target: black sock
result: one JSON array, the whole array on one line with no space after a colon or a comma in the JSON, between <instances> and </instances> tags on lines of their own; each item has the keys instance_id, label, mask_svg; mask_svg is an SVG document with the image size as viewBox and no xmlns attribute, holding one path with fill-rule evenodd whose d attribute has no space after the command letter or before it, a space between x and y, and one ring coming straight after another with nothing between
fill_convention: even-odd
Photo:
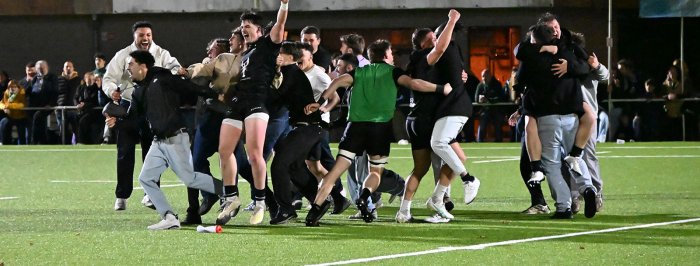
<instances>
[{"instance_id":1,"label":"black sock","mask_svg":"<svg viewBox=\"0 0 700 266\"><path fill-rule=\"evenodd\" d=\"M532 161L530 162L531 166L533 172L537 172L537 171L545 173L544 172L544 171L541 160L535 160L537 161Z\"/></svg>"},{"instance_id":2,"label":"black sock","mask_svg":"<svg viewBox=\"0 0 700 266\"><path fill-rule=\"evenodd\" d=\"M265 190L263 189L254 189L253 192L253 199L257 201L261 201L265 200Z\"/></svg>"},{"instance_id":3,"label":"black sock","mask_svg":"<svg viewBox=\"0 0 700 266\"><path fill-rule=\"evenodd\" d=\"M468 173L467 173L462 176L461 175L461 180L464 182L473 182L475 179L476 178Z\"/></svg>"},{"instance_id":4,"label":"black sock","mask_svg":"<svg viewBox=\"0 0 700 266\"><path fill-rule=\"evenodd\" d=\"M368 188L364 188L361 193L360 196L360 198L365 200L366 202L368 199L371 195L371 193L369 189Z\"/></svg>"},{"instance_id":5,"label":"black sock","mask_svg":"<svg viewBox=\"0 0 700 266\"><path fill-rule=\"evenodd\" d=\"M225 185L224 188L224 197L229 197L238 196L239 192L237 186L238 185Z\"/></svg>"},{"instance_id":6,"label":"black sock","mask_svg":"<svg viewBox=\"0 0 700 266\"><path fill-rule=\"evenodd\" d=\"M569 154L570 156L575 157L580 157L583 151L583 149L578 147L574 145L571 150Z\"/></svg>"}]
</instances>

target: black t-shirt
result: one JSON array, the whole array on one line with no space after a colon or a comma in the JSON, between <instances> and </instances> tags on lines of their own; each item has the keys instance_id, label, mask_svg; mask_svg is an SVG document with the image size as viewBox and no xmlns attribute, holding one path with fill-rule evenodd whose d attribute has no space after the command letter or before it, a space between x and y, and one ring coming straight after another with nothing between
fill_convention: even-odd
<instances>
[{"instance_id":1,"label":"black t-shirt","mask_svg":"<svg viewBox=\"0 0 700 266\"><path fill-rule=\"evenodd\" d=\"M575 113L579 115L583 114L583 101L579 77L588 72L590 68L585 60L586 55L576 56L583 51L576 51L580 47L558 43L558 53L554 55L550 53L539 53L541 45L534 45L524 40L519 46L516 56L521 62L519 73L516 77L520 85L526 87L523 99L523 114L537 117L556 114L562 115ZM551 66L562 58L568 60L568 72L560 78L554 75Z\"/></svg>"},{"instance_id":2,"label":"black t-shirt","mask_svg":"<svg viewBox=\"0 0 700 266\"><path fill-rule=\"evenodd\" d=\"M434 68L431 72L431 77L430 81L441 86L449 82L452 87L452 92L442 99L437 108L435 118L439 119L446 116L466 116L471 117L473 108L471 99L467 92L461 77L463 68L460 51L454 41L451 41L444 53L434 66Z\"/></svg>"},{"instance_id":3,"label":"black t-shirt","mask_svg":"<svg viewBox=\"0 0 700 266\"><path fill-rule=\"evenodd\" d=\"M267 88L269 88L276 72L276 59L281 45L273 42L268 35L260 38L255 42L249 45L247 50L243 53L241 63L241 76L238 88L238 93L242 94L263 95L267 94Z\"/></svg>"},{"instance_id":4,"label":"black t-shirt","mask_svg":"<svg viewBox=\"0 0 700 266\"><path fill-rule=\"evenodd\" d=\"M317 123L321 121L320 112L314 112L309 115L304 114L304 109L307 105L315 102L312 87L305 73L295 64L282 66L280 70L283 76L283 80L278 90L280 102L289 108L290 124L301 122L313 123Z\"/></svg>"},{"instance_id":5,"label":"black t-shirt","mask_svg":"<svg viewBox=\"0 0 700 266\"><path fill-rule=\"evenodd\" d=\"M323 47L319 46L317 51L313 55L313 62L314 64L322 67L327 72L331 66L332 62L331 53L326 50Z\"/></svg>"},{"instance_id":6,"label":"black t-shirt","mask_svg":"<svg viewBox=\"0 0 700 266\"><path fill-rule=\"evenodd\" d=\"M423 117L431 119L434 117L436 108L438 103L442 97L433 92L420 92L411 90L411 97L410 101L412 105L409 115L411 117ZM410 56L410 61L407 67L407 71L410 76L415 79L430 80L430 71L434 68L427 63L427 56L433 48L427 48L422 50L414 51Z\"/></svg>"}]
</instances>

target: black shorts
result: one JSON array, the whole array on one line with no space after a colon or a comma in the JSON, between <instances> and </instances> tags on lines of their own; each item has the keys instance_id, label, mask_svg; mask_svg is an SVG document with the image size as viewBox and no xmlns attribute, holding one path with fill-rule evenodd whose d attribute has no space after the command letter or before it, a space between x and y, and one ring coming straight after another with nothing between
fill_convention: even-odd
<instances>
[{"instance_id":1,"label":"black shorts","mask_svg":"<svg viewBox=\"0 0 700 266\"><path fill-rule=\"evenodd\" d=\"M405 125L407 134L408 134L411 145L412 150L431 149L430 141L434 125L434 121L430 118L420 117L407 117L406 123Z\"/></svg>"},{"instance_id":2,"label":"black shorts","mask_svg":"<svg viewBox=\"0 0 700 266\"><path fill-rule=\"evenodd\" d=\"M266 97L263 95L254 94L250 94L234 93L232 98L229 102L229 106L231 107L231 112L225 117L234 120L242 121L246 118L252 114L257 113L264 113L270 115L266 103Z\"/></svg>"},{"instance_id":3,"label":"black shorts","mask_svg":"<svg viewBox=\"0 0 700 266\"><path fill-rule=\"evenodd\" d=\"M362 152L366 151L368 155L388 156L390 152L390 145L393 139L392 125L391 122L348 122L344 134L340 141L339 148L340 149L352 152L356 154L362 154Z\"/></svg>"}]
</instances>

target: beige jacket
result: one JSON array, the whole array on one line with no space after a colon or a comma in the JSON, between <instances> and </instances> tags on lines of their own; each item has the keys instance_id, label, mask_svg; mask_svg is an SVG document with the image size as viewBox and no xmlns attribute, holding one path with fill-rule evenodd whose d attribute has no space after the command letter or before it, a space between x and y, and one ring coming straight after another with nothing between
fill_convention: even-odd
<instances>
[{"instance_id":1,"label":"beige jacket","mask_svg":"<svg viewBox=\"0 0 700 266\"><path fill-rule=\"evenodd\" d=\"M193 64L187 68L187 76L192 79L203 78L210 81L210 87L212 88L220 94L224 94L239 81L241 70L241 56L239 55L228 53L223 53L211 60L206 59L201 63Z\"/></svg>"}]
</instances>

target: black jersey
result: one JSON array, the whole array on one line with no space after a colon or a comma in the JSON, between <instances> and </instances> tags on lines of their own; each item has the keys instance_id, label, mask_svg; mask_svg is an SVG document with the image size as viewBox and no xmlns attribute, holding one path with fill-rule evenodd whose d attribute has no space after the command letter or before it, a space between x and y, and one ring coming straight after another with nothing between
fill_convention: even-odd
<instances>
[{"instance_id":1,"label":"black jersey","mask_svg":"<svg viewBox=\"0 0 700 266\"><path fill-rule=\"evenodd\" d=\"M472 116L472 101L467 91L461 78L462 72L464 70L459 49L455 42L451 41L446 50L435 65L431 75L431 82L441 85L448 83L452 86L452 91L440 101L436 111L436 119L448 116Z\"/></svg>"},{"instance_id":2,"label":"black jersey","mask_svg":"<svg viewBox=\"0 0 700 266\"><path fill-rule=\"evenodd\" d=\"M290 117L289 121L292 125L299 122L312 123L320 123L321 119L320 112L314 112L308 115L305 114L304 109L308 104L315 103L312 87L305 73L295 64L282 66L280 70L283 76L283 80L278 90L280 102L288 107Z\"/></svg>"},{"instance_id":3,"label":"black jersey","mask_svg":"<svg viewBox=\"0 0 700 266\"><path fill-rule=\"evenodd\" d=\"M266 95L276 72L276 59L281 45L273 42L268 35L260 38L255 42L248 45L248 49L243 53L241 63L241 77L239 82L238 91L239 94L256 95Z\"/></svg>"},{"instance_id":4,"label":"black jersey","mask_svg":"<svg viewBox=\"0 0 700 266\"><path fill-rule=\"evenodd\" d=\"M411 90L411 97L410 102L411 110L408 116L413 117L420 117L432 119L434 116L437 105L443 96L437 94L433 92L423 92ZM430 71L434 68L427 63L427 56L433 48L427 48L415 51L410 56L410 61L407 68L407 71L410 76L415 79L430 80Z\"/></svg>"}]
</instances>

